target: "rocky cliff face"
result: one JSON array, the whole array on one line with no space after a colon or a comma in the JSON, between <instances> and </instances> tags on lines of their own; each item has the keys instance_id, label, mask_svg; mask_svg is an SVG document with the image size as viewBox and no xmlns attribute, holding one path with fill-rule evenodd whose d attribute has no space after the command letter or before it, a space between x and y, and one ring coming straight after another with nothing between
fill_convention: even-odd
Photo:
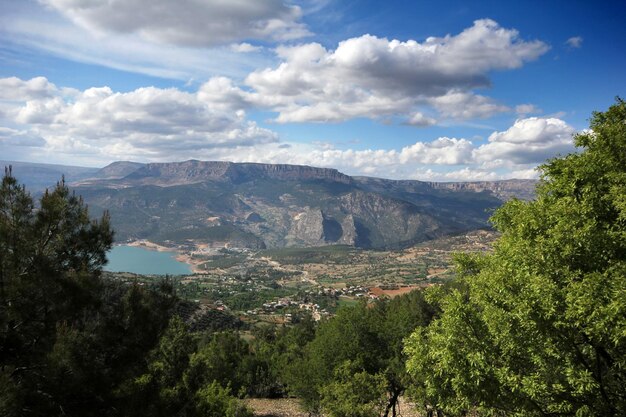
<instances>
[{"instance_id":1,"label":"rocky cliff face","mask_svg":"<svg viewBox=\"0 0 626 417\"><path fill-rule=\"evenodd\" d=\"M291 222L291 227L286 237L287 246L319 246L325 244L324 225L324 217L322 211L318 208L307 208L304 210L294 215Z\"/></svg>"},{"instance_id":2,"label":"rocky cliff face","mask_svg":"<svg viewBox=\"0 0 626 417\"><path fill-rule=\"evenodd\" d=\"M342 233L340 239L335 243L348 245L352 246L356 246L357 239L358 239L354 217L352 214L347 214L341 223L341 227Z\"/></svg>"},{"instance_id":3,"label":"rocky cliff face","mask_svg":"<svg viewBox=\"0 0 626 417\"><path fill-rule=\"evenodd\" d=\"M180 242L195 241L209 244L251 247L315 246L330 244L343 244L373 248L401 247L440 236L489 226L487 220L494 209L511 196L526 198L532 195L533 181L516 181L459 183L432 183L416 181L400 181L363 177L350 177L332 169L301 166L220 162L187 161L179 163L165 163L130 166L125 163L110 168L107 179L79 183L76 188L93 210L110 210L118 240L144 238L159 241ZM116 179L113 174L133 169L127 176Z\"/></svg>"},{"instance_id":4,"label":"rocky cliff face","mask_svg":"<svg viewBox=\"0 0 626 417\"><path fill-rule=\"evenodd\" d=\"M192 160L178 163L151 163L137 169L124 179L130 182L163 186L190 184L207 181L221 181L235 183L240 183L257 179L287 180L296 181L323 180L348 184L352 184L352 178L333 169L304 166L276 164L238 163L215 161L201 161Z\"/></svg>"},{"instance_id":5,"label":"rocky cliff face","mask_svg":"<svg viewBox=\"0 0 626 417\"><path fill-rule=\"evenodd\" d=\"M534 198L535 194L535 187L538 181L526 179L522 180L516 179L496 181L452 182L428 182L413 180L392 180L379 178L365 177L354 177L354 179L362 188L385 193L410 193L417 194L421 193L426 194L432 194L433 190L444 190L456 192L488 192L501 200L506 201L514 197L526 200L530 200Z\"/></svg>"},{"instance_id":6,"label":"rocky cliff face","mask_svg":"<svg viewBox=\"0 0 626 417\"><path fill-rule=\"evenodd\" d=\"M492 193L503 200L508 200L514 197L525 200L530 200L534 198L535 194L534 190L538 180L522 180L514 179L512 180L492 181L470 182L429 182L428 185L434 189L458 191L468 191L479 192L488 191Z\"/></svg>"},{"instance_id":7,"label":"rocky cliff face","mask_svg":"<svg viewBox=\"0 0 626 417\"><path fill-rule=\"evenodd\" d=\"M437 221L432 215L420 210L414 205L406 201L388 197L376 193L364 192L360 190L341 197L341 210L350 213L354 220L356 234L355 242L358 246L371 247L369 246L394 247L406 246L414 241L426 240L453 231L452 227Z\"/></svg>"}]
</instances>

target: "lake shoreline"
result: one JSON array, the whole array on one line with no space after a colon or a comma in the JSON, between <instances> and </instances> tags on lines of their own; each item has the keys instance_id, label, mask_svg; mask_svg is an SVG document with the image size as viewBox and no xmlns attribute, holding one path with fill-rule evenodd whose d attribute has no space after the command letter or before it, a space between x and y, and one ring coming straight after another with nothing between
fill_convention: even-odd
<instances>
[{"instance_id":1,"label":"lake shoreline","mask_svg":"<svg viewBox=\"0 0 626 417\"><path fill-rule=\"evenodd\" d=\"M150 251L170 253L175 260L186 265L189 269L188 275L190 275L202 272L199 267L204 262L198 259L194 259L191 254L180 250L179 248L173 247L169 247L144 239L114 244L114 247L131 247L143 249ZM124 271L128 273L133 271ZM186 275L184 274L176 274L179 275Z\"/></svg>"},{"instance_id":2,"label":"lake shoreline","mask_svg":"<svg viewBox=\"0 0 626 417\"><path fill-rule=\"evenodd\" d=\"M152 242L144 240L130 242L118 243L107 253L108 262L104 269L105 271L114 272L128 272L141 275L175 275L188 276L197 273L202 262L192 258L191 254L187 254L176 248L171 248Z\"/></svg>"}]
</instances>

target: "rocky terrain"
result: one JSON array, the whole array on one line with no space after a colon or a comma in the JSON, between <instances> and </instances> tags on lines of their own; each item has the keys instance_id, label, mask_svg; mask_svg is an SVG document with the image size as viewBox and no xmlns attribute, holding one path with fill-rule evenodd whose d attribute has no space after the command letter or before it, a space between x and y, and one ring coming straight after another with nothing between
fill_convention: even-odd
<instances>
[{"instance_id":1,"label":"rocky terrain","mask_svg":"<svg viewBox=\"0 0 626 417\"><path fill-rule=\"evenodd\" d=\"M142 164L130 162L117 162L77 180L72 185L85 199L94 214L106 210L110 212L118 241L146 239L167 244L245 247L251 248L300 247L340 244L366 248L401 248L434 238L486 227L491 212L509 198L532 198L535 181L510 180L497 182L437 183L406 180L402 181L365 177L351 177L333 169L304 166L222 162L192 161Z\"/></svg>"}]
</instances>

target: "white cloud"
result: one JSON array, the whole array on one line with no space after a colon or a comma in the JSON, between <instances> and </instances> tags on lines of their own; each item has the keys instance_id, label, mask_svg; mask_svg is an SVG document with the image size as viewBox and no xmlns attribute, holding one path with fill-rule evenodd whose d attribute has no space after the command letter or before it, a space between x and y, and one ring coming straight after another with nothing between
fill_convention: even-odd
<instances>
[{"instance_id":1,"label":"white cloud","mask_svg":"<svg viewBox=\"0 0 626 417\"><path fill-rule=\"evenodd\" d=\"M461 169L449 171L434 170L430 168L426 169L417 169L411 175L412 178L424 181L444 182L463 181L496 181L508 179L537 179L539 174L535 167L530 168L504 172L498 172L487 169L479 168L473 168L465 167Z\"/></svg>"},{"instance_id":2,"label":"white cloud","mask_svg":"<svg viewBox=\"0 0 626 417\"><path fill-rule=\"evenodd\" d=\"M234 111L232 105L224 107L218 96L212 96L202 89L196 93L183 92L177 89L141 88L126 93L114 92L108 87L90 88L83 91L74 90L71 97L64 97L63 91L41 78L32 80L0 79L0 98L16 98L14 91L29 91L22 101L3 102L5 123L16 124L29 135L44 138L48 149L68 153L89 153L110 158L170 158L187 157L194 152L214 148L230 148L251 146L278 141L277 134L245 119L245 112L241 109ZM209 91L212 84L220 84L218 79L207 82Z\"/></svg>"},{"instance_id":3,"label":"white cloud","mask_svg":"<svg viewBox=\"0 0 626 417\"><path fill-rule=\"evenodd\" d=\"M37 135L30 133L26 131L21 131L9 128L0 127L0 145L8 146L27 147L40 147L45 145L45 140Z\"/></svg>"},{"instance_id":4,"label":"white cloud","mask_svg":"<svg viewBox=\"0 0 626 417\"><path fill-rule=\"evenodd\" d=\"M26 81L20 79L16 77L0 78L0 100L18 100L39 99L52 97L58 93L58 89L44 77L36 77Z\"/></svg>"},{"instance_id":5,"label":"white cloud","mask_svg":"<svg viewBox=\"0 0 626 417\"><path fill-rule=\"evenodd\" d=\"M416 142L415 144L403 148L399 155L399 162L405 164L410 162L412 163L445 165L457 165L471 162L471 156L473 147L472 142L465 139L461 139L442 137L430 142Z\"/></svg>"},{"instance_id":6,"label":"white cloud","mask_svg":"<svg viewBox=\"0 0 626 417\"><path fill-rule=\"evenodd\" d=\"M182 46L203 47L229 44L240 40L253 39L281 41L300 38L311 34L301 21L302 11L300 7L286 4L281 0L233 0L229 1L217 0L180 0L175 2L168 0L38 0L42 3L58 11L78 25L92 32L99 33L134 33L150 41Z\"/></svg>"},{"instance_id":7,"label":"white cloud","mask_svg":"<svg viewBox=\"0 0 626 417\"><path fill-rule=\"evenodd\" d=\"M504 131L495 131L487 144L477 145L466 139L441 137L431 141L419 141L399 149L337 149L322 142L315 146L293 143L286 147L276 143L250 148L222 149L214 156L219 159L249 162L282 163L298 164L336 168L348 174L365 175L402 179L411 178L429 181L473 181L537 178L538 174L535 168L546 159L561 153L574 151L572 139L573 128L561 120L530 118L517 121L512 127Z\"/></svg>"},{"instance_id":8,"label":"white cloud","mask_svg":"<svg viewBox=\"0 0 626 417\"><path fill-rule=\"evenodd\" d=\"M422 127L431 126L436 124L437 120L431 117L429 117L420 112L416 112L404 123L412 126Z\"/></svg>"},{"instance_id":9,"label":"white cloud","mask_svg":"<svg viewBox=\"0 0 626 417\"><path fill-rule=\"evenodd\" d=\"M582 47L583 39L581 36L576 36L568 39L566 42L567 45L572 48L578 48Z\"/></svg>"},{"instance_id":10,"label":"white cloud","mask_svg":"<svg viewBox=\"0 0 626 417\"><path fill-rule=\"evenodd\" d=\"M439 38L431 37L420 43L412 39L404 42L368 35L342 41L333 52L316 43L276 48L277 56L283 60L278 66L252 72L244 81L254 94L250 97L257 105L269 107L278 112L277 122L339 121L357 117L377 118L394 114L413 115L419 105L433 105L444 117L457 118L487 117L510 109L487 97L474 94L471 89L489 86L488 72L518 68L526 62L536 59L549 49L544 42L520 40L516 30L502 28L492 20L476 20L473 26L454 36L450 35Z\"/></svg>"},{"instance_id":11,"label":"white cloud","mask_svg":"<svg viewBox=\"0 0 626 417\"><path fill-rule=\"evenodd\" d=\"M511 178L522 179L535 179L539 178L539 172L536 167L530 167L532 168L520 169L514 170L506 174Z\"/></svg>"},{"instance_id":12,"label":"white cloud","mask_svg":"<svg viewBox=\"0 0 626 417\"><path fill-rule=\"evenodd\" d=\"M413 178L437 181L462 181L495 180L511 178L537 178L536 166L549 158L575 151L572 136L576 130L560 119L532 117L518 120L508 130L492 132L487 144L477 145L466 139L441 137L429 142L419 141L399 149L370 149L360 150L348 149L306 148L299 145L286 149L279 149L274 145L269 145L255 156L247 156L248 160L254 162L282 162L339 168L348 173L400 178Z\"/></svg>"},{"instance_id":13,"label":"white cloud","mask_svg":"<svg viewBox=\"0 0 626 417\"><path fill-rule=\"evenodd\" d=\"M514 125L505 131L492 133L488 139L489 143L483 145L474 151L474 157L476 161L486 163L492 166L518 164L537 164L560 154L566 154L574 151L574 147L572 137L576 130L560 119L531 117L524 119L517 120Z\"/></svg>"},{"instance_id":14,"label":"white cloud","mask_svg":"<svg viewBox=\"0 0 626 417\"><path fill-rule=\"evenodd\" d=\"M419 169L412 173L412 178L424 181L442 182L461 181L492 181L504 179L503 176L492 171L477 169L473 169L466 167L458 170L442 172L431 169Z\"/></svg>"},{"instance_id":15,"label":"white cloud","mask_svg":"<svg viewBox=\"0 0 626 417\"><path fill-rule=\"evenodd\" d=\"M443 95L429 99L429 101L443 116L455 119L487 118L499 113L511 111L508 107L500 104L487 97L463 91L453 90Z\"/></svg>"},{"instance_id":16,"label":"white cloud","mask_svg":"<svg viewBox=\"0 0 626 417\"><path fill-rule=\"evenodd\" d=\"M145 39L136 33L110 33L105 36L90 32L63 19L53 11L35 7L33 3L26 1L17 3L17 10L0 13L0 41L5 48L13 48L16 54L21 54L25 51L40 51L74 61L104 66L110 68L164 78L181 80L198 79L204 80L217 74L227 74L232 77L243 78L252 71L260 66L268 66L274 58L262 53L246 54L234 51L228 45L201 49L193 47L173 46L163 43L156 43Z\"/></svg>"},{"instance_id":17,"label":"white cloud","mask_svg":"<svg viewBox=\"0 0 626 417\"><path fill-rule=\"evenodd\" d=\"M109 0L44 0L52 10L61 10L88 30L69 24L51 11L37 10L27 2L19 7L19 13L0 16L1 34L12 43L20 47L41 49L68 59L167 78L204 80L219 74L227 74L233 80L245 79L243 86L231 81L230 99L261 109L276 112L275 121L279 123L320 122L340 122L355 118L369 118L377 120L400 119L411 125L425 127L450 119L487 118L499 113L512 111L508 106L473 91L490 85L489 74L494 71L518 68L544 54L549 48L544 42L522 40L516 30L503 28L490 19L478 20L470 27L455 35L428 38L422 42L391 40L369 35L344 40L333 50L316 43L276 47L276 58L242 39L234 39L217 48L174 47L145 40L154 36L173 36L166 28L183 24L176 19L191 19L188 25L189 36L204 36L207 29L195 29L197 17L203 16L204 8L192 16L174 10L162 30L158 31L146 19L156 13L156 7L183 9L180 5L162 0ZM239 20L253 15L296 10L277 1L255 3L251 10L240 11L249 1L240 0L229 2L209 0L207 4L194 1L196 8L219 3L215 16L231 13ZM147 11L132 22L121 11L145 6ZM313 10L326 5L325 1L309 0L303 8ZM95 29L108 31L105 36Z\"/></svg>"},{"instance_id":18,"label":"white cloud","mask_svg":"<svg viewBox=\"0 0 626 417\"><path fill-rule=\"evenodd\" d=\"M226 77L216 77L209 80L195 92L147 87L125 92L117 92L108 87L89 88L83 91L59 88L44 78L28 80L0 79L0 127L0 152L5 155L24 155L26 147L31 150L29 159L42 161L54 154L56 162L93 164L117 159L147 161L166 161L190 159L227 160L246 162L286 163L338 168L346 173L396 178L412 178L436 180L477 180L536 177L533 169L547 158L575 150L572 141L573 128L560 119L532 117L518 120L507 130L492 132L486 144L475 143L467 139L440 137L430 141L420 140L400 148L338 149L322 140L316 144L280 143L276 133L246 119L246 110L250 105L250 99ZM16 92L24 93L22 100Z\"/></svg>"},{"instance_id":19,"label":"white cloud","mask_svg":"<svg viewBox=\"0 0 626 417\"><path fill-rule=\"evenodd\" d=\"M229 48L235 52L242 53L250 53L257 52L263 49L259 46L255 46L248 43L243 42L244 43L235 44L231 44Z\"/></svg>"}]
</instances>

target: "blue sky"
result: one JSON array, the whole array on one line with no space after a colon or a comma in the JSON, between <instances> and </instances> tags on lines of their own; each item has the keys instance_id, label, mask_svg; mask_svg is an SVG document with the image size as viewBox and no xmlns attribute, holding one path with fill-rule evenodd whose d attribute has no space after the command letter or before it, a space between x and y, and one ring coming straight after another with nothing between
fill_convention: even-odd
<instances>
[{"instance_id":1,"label":"blue sky","mask_svg":"<svg viewBox=\"0 0 626 417\"><path fill-rule=\"evenodd\" d=\"M544 159L574 151L571 135L586 128L591 111L607 109L618 95L626 97L625 2L550 1L502 2L343 1L221 0L6 0L0 3L0 159L98 166L117 160L160 161L195 159L301 164L333 167L350 174L429 180L476 180L536 177L536 168Z\"/></svg>"}]
</instances>

